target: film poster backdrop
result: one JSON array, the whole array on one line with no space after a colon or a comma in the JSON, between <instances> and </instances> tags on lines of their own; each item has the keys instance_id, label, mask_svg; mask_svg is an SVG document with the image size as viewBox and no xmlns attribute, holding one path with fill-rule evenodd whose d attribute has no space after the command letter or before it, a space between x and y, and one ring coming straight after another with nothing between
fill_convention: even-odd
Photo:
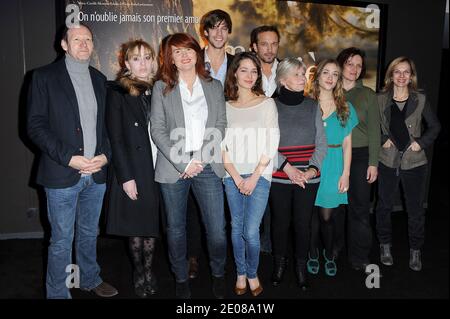
<instances>
[{"instance_id":1,"label":"film poster backdrop","mask_svg":"<svg viewBox=\"0 0 450 319\"><path fill-rule=\"evenodd\" d=\"M214 9L222 9L230 14L233 24L232 33L229 37L227 51L232 54L249 50L251 29L261 25L276 25L281 35L278 58L292 56L301 58L308 68L324 58L335 58L342 49L353 46L366 50L367 73L363 83L375 90L378 78L378 61L380 61L380 8L373 4L360 7L355 5L342 5L288 1L264 0L160 0L72 1L68 0L66 4L66 23L77 19L92 28L94 33L95 49L92 64L99 69L110 79L114 79L118 69L117 54L120 45L130 39L141 38L150 43L157 53L162 38L172 33L185 32L192 34L202 46L206 45L200 36L199 23L203 14Z\"/></svg>"}]
</instances>

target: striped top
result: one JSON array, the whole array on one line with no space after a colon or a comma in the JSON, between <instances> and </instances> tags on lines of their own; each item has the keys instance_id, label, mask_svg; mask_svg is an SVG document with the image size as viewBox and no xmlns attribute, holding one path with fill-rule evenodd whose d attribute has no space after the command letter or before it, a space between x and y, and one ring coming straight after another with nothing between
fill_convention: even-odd
<instances>
[{"instance_id":1,"label":"striped top","mask_svg":"<svg viewBox=\"0 0 450 319\"><path fill-rule=\"evenodd\" d=\"M314 153L315 149L315 145L303 145L301 146L295 146L279 147L278 152L285 157L289 164L302 171L306 171L310 166L310 161ZM273 178L279 179L291 183L286 173L282 170L278 169L277 171L273 173ZM320 169L315 178L310 180L309 182L314 183L319 181L320 177Z\"/></svg>"},{"instance_id":2,"label":"striped top","mask_svg":"<svg viewBox=\"0 0 450 319\"><path fill-rule=\"evenodd\" d=\"M309 181L309 183L316 183L320 181L320 171L323 159L327 151L327 143L320 111L318 107L317 102L309 98L305 98L302 102L296 105L287 105L283 103L277 98L275 100L278 111L278 118L280 133L280 140L278 150L278 162L277 169L273 174L272 182L291 184L291 182L286 174L283 170L286 162L300 170L305 171L309 167L313 167L319 171L318 175Z\"/></svg>"}]
</instances>

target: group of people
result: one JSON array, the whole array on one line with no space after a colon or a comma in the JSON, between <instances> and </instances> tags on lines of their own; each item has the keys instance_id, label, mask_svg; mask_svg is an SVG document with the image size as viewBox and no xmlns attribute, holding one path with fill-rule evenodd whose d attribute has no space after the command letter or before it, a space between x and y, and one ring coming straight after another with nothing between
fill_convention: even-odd
<instances>
[{"instance_id":1,"label":"group of people","mask_svg":"<svg viewBox=\"0 0 450 319\"><path fill-rule=\"evenodd\" d=\"M42 152L37 180L45 188L51 232L46 283L47 298L70 298L66 269L72 262L72 244L75 236L76 262L80 270L80 288L110 298L118 293L114 287L102 280L96 258L98 223L105 193L106 233L126 237L133 266L133 282L136 295L143 298L158 292L157 280L152 268L156 239L161 235L160 224L165 226L170 264L176 280L176 298L191 298L189 279L198 276L198 257L203 223L212 277L212 291L216 298L226 298L225 269L227 247L225 197L231 218L231 239L236 271L235 293L242 296L249 290L254 297L260 295L263 289L258 273L260 251L272 251L274 263L271 281L275 287L281 284L288 262L289 230L292 223L295 265L298 286L305 291L309 285L307 277L320 271L322 256L325 275L336 276L336 259L342 249L345 236L345 210L339 208L347 205L348 258L353 268L364 270L369 263L372 235L369 217L371 184L378 179L377 229L382 264L393 265L390 215L396 191L400 181L405 191L411 253L410 269L421 270L421 250L424 239L424 202L427 162L424 149L431 145L441 128L425 95L418 90L416 67L410 58L400 57L391 62L387 70L383 90L378 96L362 83L366 67L364 51L355 47L343 50L336 59L327 59L319 62L309 84L305 75L306 67L298 58L277 59L280 34L275 26L260 26L251 32L251 51L231 56L224 50L233 25L230 16L222 10L212 10L201 19L201 33L208 45L203 49L193 36L185 33L171 34L162 40L158 54L142 39L128 41L120 47L118 59L119 69L116 80L110 82L88 63L94 47L92 31L85 24L66 29L61 44L66 53L63 59L34 71L28 106L28 134Z\"/></svg>"}]
</instances>

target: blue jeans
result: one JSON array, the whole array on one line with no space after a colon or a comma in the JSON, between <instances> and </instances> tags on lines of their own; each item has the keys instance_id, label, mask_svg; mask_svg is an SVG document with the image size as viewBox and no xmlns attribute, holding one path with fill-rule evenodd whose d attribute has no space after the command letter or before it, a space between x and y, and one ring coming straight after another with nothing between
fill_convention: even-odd
<instances>
[{"instance_id":1,"label":"blue jeans","mask_svg":"<svg viewBox=\"0 0 450 319\"><path fill-rule=\"evenodd\" d=\"M260 245L259 228L267 205L271 182L262 177L260 177L254 190L249 197L240 193L232 178L229 177L224 179L225 190L231 214L232 228L232 240L234 256L237 269L237 275L245 275L251 279L256 278L259 261ZM251 175L250 174L242 175L243 179Z\"/></svg>"},{"instance_id":2,"label":"blue jeans","mask_svg":"<svg viewBox=\"0 0 450 319\"><path fill-rule=\"evenodd\" d=\"M66 278L71 274L66 272L66 267L72 263L72 245L76 226L75 243L76 262L80 271L80 288L89 289L97 287L102 281L99 275L100 269L96 259L98 225L105 189L105 184L96 184L91 176L82 176L77 184L68 188L56 189L46 188L48 217L51 227L50 245L48 249L48 260L46 284L47 299L68 299L72 297L66 284Z\"/></svg>"},{"instance_id":3,"label":"blue jeans","mask_svg":"<svg viewBox=\"0 0 450 319\"><path fill-rule=\"evenodd\" d=\"M184 282L188 280L188 264L186 256L187 252L186 235L186 217L188 194L191 186L200 208L202 220L205 227L208 251L210 259L210 264L213 276L218 277L223 277L226 259L226 225L224 211L224 204L223 187L220 178L215 174L210 165L207 165L202 172L193 178L187 179L180 179L175 183L161 183L161 191L164 201L167 218L167 233L168 239L169 259L171 263L171 268L174 273L178 283Z\"/></svg>"}]
</instances>

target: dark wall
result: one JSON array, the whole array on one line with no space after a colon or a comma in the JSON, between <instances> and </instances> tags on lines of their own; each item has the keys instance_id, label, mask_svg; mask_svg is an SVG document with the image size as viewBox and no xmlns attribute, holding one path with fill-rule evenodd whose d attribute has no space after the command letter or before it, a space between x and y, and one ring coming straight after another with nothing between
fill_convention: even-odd
<instances>
[{"instance_id":1,"label":"dark wall","mask_svg":"<svg viewBox=\"0 0 450 319\"><path fill-rule=\"evenodd\" d=\"M30 187L30 173L35 157L24 133L25 98L23 85L28 71L52 61L55 57L53 45L55 30L55 5L54 0L14 0L14 1L0 1L1 25L0 29L2 42L1 49L1 71L0 84L2 100L0 111L0 136L2 152L0 159L1 175L0 190L0 238L27 236L38 236L42 233L41 218L38 209L29 209L39 207L38 194L35 188Z\"/></svg>"},{"instance_id":2,"label":"dark wall","mask_svg":"<svg viewBox=\"0 0 450 319\"><path fill-rule=\"evenodd\" d=\"M56 20L61 21L64 14L63 0L13 0L15 1L0 1L1 29L1 62L2 74L0 86L2 94L2 106L0 110L0 138L3 152L0 158L1 175L0 210L0 238L35 236L42 232L42 224L45 219L45 209L41 209L39 214L39 205L45 208L45 202L38 200L38 189L32 184L35 155L31 144L24 133L24 110L26 99L24 93L29 77L29 71L54 60L56 56L54 49L54 40ZM420 85L426 91L434 108L438 105L443 30L445 7L445 0L425 1L387 0L379 2L388 5L387 29L385 43L385 65L394 58L400 55L407 55L414 59L417 65Z\"/></svg>"},{"instance_id":3,"label":"dark wall","mask_svg":"<svg viewBox=\"0 0 450 319\"><path fill-rule=\"evenodd\" d=\"M400 0L396 1L388 0L375 1L379 3L387 4L387 26L385 34L385 44L384 71L391 60L399 56L404 55L411 57L415 61L417 69L419 87L425 91L433 109L437 112L439 104L439 92L440 86L441 68L445 14L446 0L426 1L417 1ZM438 156L441 154L433 154L433 147L426 150L431 167L433 155ZM402 206L399 195L396 201L396 210L401 210ZM427 182L428 187L430 184L431 170L429 170ZM430 191L429 186L426 191ZM370 3L370 1L362 1Z\"/></svg>"},{"instance_id":4,"label":"dark wall","mask_svg":"<svg viewBox=\"0 0 450 319\"><path fill-rule=\"evenodd\" d=\"M437 107L439 92L440 73L445 12L445 0L428 1L388 0L381 0L376 2L388 4L388 14L385 47L385 67L392 60L401 55L405 55L410 57L416 62L419 78L419 86L425 90L433 106Z\"/></svg>"}]
</instances>

